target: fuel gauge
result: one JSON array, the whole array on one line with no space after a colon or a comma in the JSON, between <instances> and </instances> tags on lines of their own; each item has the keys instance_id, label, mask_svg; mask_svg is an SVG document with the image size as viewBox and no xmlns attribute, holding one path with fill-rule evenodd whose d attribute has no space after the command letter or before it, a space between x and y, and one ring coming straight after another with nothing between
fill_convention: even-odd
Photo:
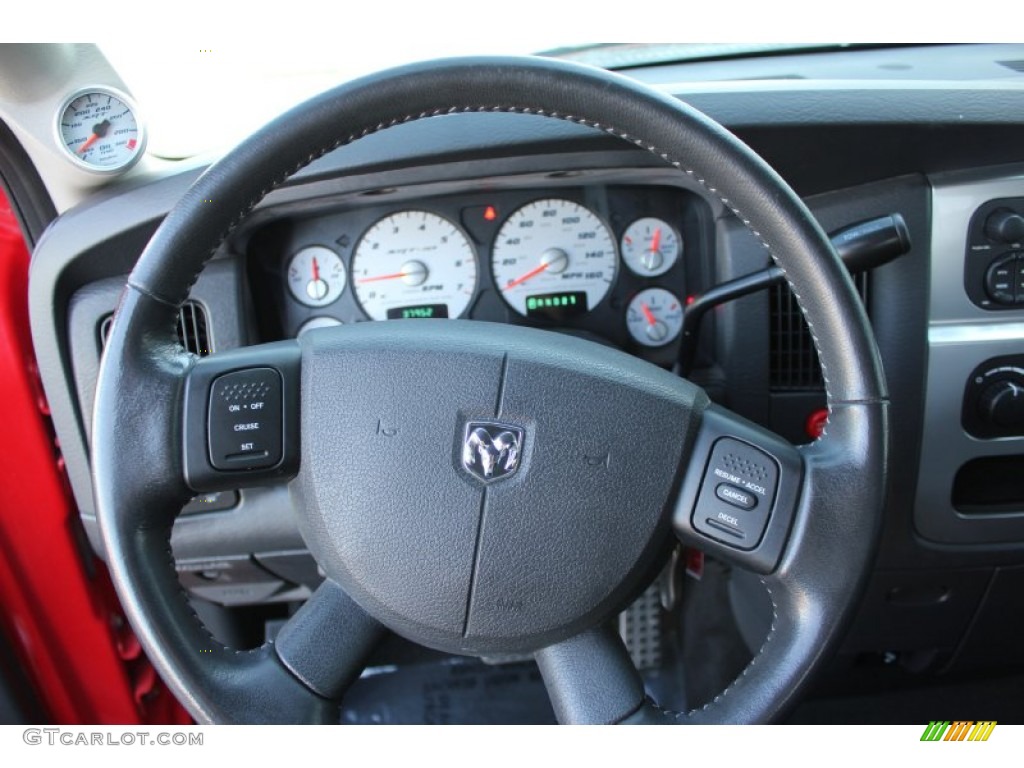
<instances>
[{"instance_id":1,"label":"fuel gauge","mask_svg":"<svg viewBox=\"0 0 1024 768\"><path fill-rule=\"evenodd\" d=\"M332 303L340 297L346 285L346 273L343 263L334 251L322 246L309 246L298 251L291 259L288 266L288 287L293 297L302 304L313 307L322 307Z\"/></svg>"},{"instance_id":2,"label":"fuel gauge","mask_svg":"<svg viewBox=\"0 0 1024 768\"><path fill-rule=\"evenodd\" d=\"M674 340L681 332L683 320L683 306L679 299L670 291L660 288L648 288L638 293L628 305L626 319L627 327L632 338L641 345L651 347L663 346Z\"/></svg>"}]
</instances>

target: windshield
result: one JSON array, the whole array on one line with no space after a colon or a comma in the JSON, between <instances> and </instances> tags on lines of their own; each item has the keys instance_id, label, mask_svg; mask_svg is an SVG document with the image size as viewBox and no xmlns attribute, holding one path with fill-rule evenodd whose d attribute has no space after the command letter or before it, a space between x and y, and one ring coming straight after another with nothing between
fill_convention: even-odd
<instances>
[{"instance_id":1,"label":"windshield","mask_svg":"<svg viewBox=\"0 0 1024 768\"><path fill-rule=\"evenodd\" d=\"M566 43L553 37L520 35L512 42L467 39L456 42L436 40L428 36L406 39L402 45L382 46L376 38L349 37L341 47L303 43L275 43L272 55L264 45L235 42L202 49L190 44L164 45L157 43L105 43L100 46L135 97L150 129L149 152L165 158L180 158L229 147L292 106L339 83L389 67L434 58L469 55L519 55L536 53L574 60L611 69L659 63L836 47L831 45L745 43L741 44L680 44Z\"/></svg>"},{"instance_id":2,"label":"windshield","mask_svg":"<svg viewBox=\"0 0 1024 768\"><path fill-rule=\"evenodd\" d=\"M287 109L342 82L383 69L422 60L465 55L523 55L556 47L555 37L518 40L514 43L436 41L427 36L420 40L407 39L401 46L382 46L378 39L350 37L338 48L321 44L275 43L272 56L264 44L223 43L206 50L194 46L127 43L104 43L99 46L129 87L149 127L149 152L163 157L178 158L230 147Z\"/></svg>"}]
</instances>

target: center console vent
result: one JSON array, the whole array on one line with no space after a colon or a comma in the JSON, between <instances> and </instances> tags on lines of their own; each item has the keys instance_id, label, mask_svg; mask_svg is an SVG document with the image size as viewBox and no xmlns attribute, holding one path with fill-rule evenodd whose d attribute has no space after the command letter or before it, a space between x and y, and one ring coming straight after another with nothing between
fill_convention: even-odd
<instances>
[{"instance_id":1,"label":"center console vent","mask_svg":"<svg viewBox=\"0 0 1024 768\"><path fill-rule=\"evenodd\" d=\"M823 389L823 380L817 353L802 313L788 285L784 283L770 288L770 353L770 387L773 392L819 391ZM863 272L853 277L855 286L863 302L867 305L869 273Z\"/></svg>"},{"instance_id":2,"label":"center console vent","mask_svg":"<svg viewBox=\"0 0 1024 768\"><path fill-rule=\"evenodd\" d=\"M208 326L208 320L203 306L196 301L188 301L179 309L176 330L179 343L188 351L201 357L205 357L211 353L211 349ZM100 323L99 332L101 349L105 347L113 321L113 313L105 316Z\"/></svg>"}]
</instances>

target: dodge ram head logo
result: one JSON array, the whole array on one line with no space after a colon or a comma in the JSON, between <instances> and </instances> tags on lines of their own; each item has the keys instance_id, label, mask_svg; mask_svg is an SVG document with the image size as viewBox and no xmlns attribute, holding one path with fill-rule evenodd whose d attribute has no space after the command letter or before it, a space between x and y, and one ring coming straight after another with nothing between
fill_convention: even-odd
<instances>
[{"instance_id":1,"label":"dodge ram head logo","mask_svg":"<svg viewBox=\"0 0 1024 768\"><path fill-rule=\"evenodd\" d=\"M481 481L489 482L511 476L518 468L521 455L523 433L522 429L511 425L495 422L471 422L466 425L462 454L462 462L465 469Z\"/></svg>"}]
</instances>

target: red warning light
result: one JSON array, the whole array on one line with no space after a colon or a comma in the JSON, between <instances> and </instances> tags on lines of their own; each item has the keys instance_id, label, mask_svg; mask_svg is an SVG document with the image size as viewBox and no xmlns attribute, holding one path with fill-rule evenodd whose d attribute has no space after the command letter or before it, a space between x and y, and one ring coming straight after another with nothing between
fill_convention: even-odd
<instances>
[{"instance_id":1,"label":"red warning light","mask_svg":"<svg viewBox=\"0 0 1024 768\"><path fill-rule=\"evenodd\" d=\"M486 206L483 214L483 218L487 221L494 221L497 217L497 213L495 207L491 205Z\"/></svg>"},{"instance_id":2,"label":"red warning light","mask_svg":"<svg viewBox=\"0 0 1024 768\"><path fill-rule=\"evenodd\" d=\"M686 306L688 306L692 305L695 301L697 296L691 295L686 298Z\"/></svg>"}]
</instances>

